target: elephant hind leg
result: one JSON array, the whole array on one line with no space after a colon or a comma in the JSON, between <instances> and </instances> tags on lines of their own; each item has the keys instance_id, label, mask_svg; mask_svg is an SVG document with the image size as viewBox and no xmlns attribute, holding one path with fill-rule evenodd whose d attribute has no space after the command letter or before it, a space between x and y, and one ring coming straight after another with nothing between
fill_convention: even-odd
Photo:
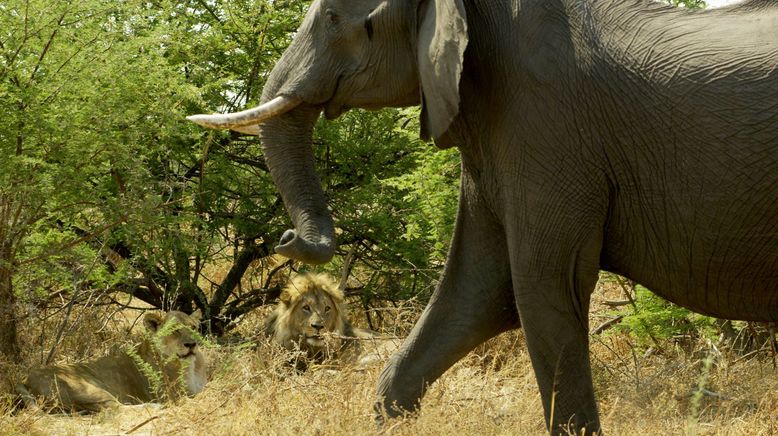
<instances>
[{"instance_id":1,"label":"elephant hind leg","mask_svg":"<svg viewBox=\"0 0 778 436\"><path fill-rule=\"evenodd\" d=\"M380 376L378 388L379 401L376 405L377 412L393 417L415 410L428 385L432 383L452 365L482 342L508 329L518 327L518 316L513 295L506 244L503 229L477 200L467 195L467 179L463 177L463 186L455 233L443 276L430 302L401 348L390 360Z\"/></svg>"},{"instance_id":2,"label":"elephant hind leg","mask_svg":"<svg viewBox=\"0 0 778 436\"><path fill-rule=\"evenodd\" d=\"M532 271L530 264L538 262L538 250L524 250L535 255L532 260L528 257L517 263L514 283L517 306L525 333L528 349L543 401L546 422L552 434L593 434L600 431L599 418L593 389L589 357L588 314L590 296L598 278L601 241L601 231L591 230L591 238L577 244L566 256L556 253L546 256L542 263L548 268Z\"/></svg>"}]
</instances>

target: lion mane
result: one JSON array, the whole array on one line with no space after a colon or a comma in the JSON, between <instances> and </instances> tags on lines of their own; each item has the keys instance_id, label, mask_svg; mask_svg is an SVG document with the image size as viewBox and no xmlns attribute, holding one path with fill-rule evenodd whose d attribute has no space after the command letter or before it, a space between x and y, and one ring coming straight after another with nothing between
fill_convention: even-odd
<instances>
[{"instance_id":1,"label":"lion mane","mask_svg":"<svg viewBox=\"0 0 778 436\"><path fill-rule=\"evenodd\" d=\"M356 347L355 338L372 337L372 332L366 330L354 328L346 316L346 307L343 293L326 274L305 273L295 276L281 292L277 306L266 322L264 332L274 342L291 351L299 351L307 359L318 363L342 356L346 350Z\"/></svg>"},{"instance_id":2,"label":"lion mane","mask_svg":"<svg viewBox=\"0 0 778 436\"><path fill-rule=\"evenodd\" d=\"M129 349L117 349L108 355L92 361L70 364L52 365L32 370L25 380L16 385L16 391L28 407L39 407L38 399L42 398L44 404L59 410L95 412L125 404L137 404L179 398L183 392L193 396L202 390L206 382L207 360L200 350L196 332L200 317L199 310L190 316L178 311L170 311L163 315L151 312L144 315L143 321L148 333L141 342Z\"/></svg>"}]
</instances>

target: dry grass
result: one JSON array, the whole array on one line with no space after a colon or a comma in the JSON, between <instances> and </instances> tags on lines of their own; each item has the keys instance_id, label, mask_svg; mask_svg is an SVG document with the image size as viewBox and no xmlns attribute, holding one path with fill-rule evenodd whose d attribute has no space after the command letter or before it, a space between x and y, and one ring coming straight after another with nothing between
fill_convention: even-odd
<instances>
[{"instance_id":1,"label":"dry grass","mask_svg":"<svg viewBox=\"0 0 778 436\"><path fill-rule=\"evenodd\" d=\"M11 415L8 403L0 404L0 434L205 434L220 435L263 434L284 435L377 434L372 415L375 388L382 364L362 369L347 367L336 370L322 367L299 375L284 364L288 356L277 347L255 338L256 347L212 345L206 350L211 358L210 382L202 394L174 405L129 407L92 416L60 416L25 410ZM703 342L684 349L668 345L663 354L643 355L625 335L611 335L592 341L593 370L604 429L611 435L657 434L666 435L778 435L778 373L769 357L740 360ZM452 368L429 391L417 418L389 422L385 433L398 435L479 434L532 435L545 433L539 396L521 331L511 332L484 344ZM90 327L77 332L60 348L63 360L87 353L99 354L106 347L85 338L94 336L94 324L85 313L81 320ZM260 331L262 312L242 322L242 336L251 337ZM11 386L9 381L22 372L22 368L2 364L3 390ZM606 287L598 291L593 307L595 314L602 310L598 301L616 296L618 289ZM405 311L394 317L397 331L405 331L415 315ZM117 324L114 338L125 338L127 323ZM43 353L30 353L29 360L34 362ZM27 335L34 337L39 332L31 327ZM705 394L696 393L700 385L706 389ZM120 340L100 336L100 341Z\"/></svg>"}]
</instances>

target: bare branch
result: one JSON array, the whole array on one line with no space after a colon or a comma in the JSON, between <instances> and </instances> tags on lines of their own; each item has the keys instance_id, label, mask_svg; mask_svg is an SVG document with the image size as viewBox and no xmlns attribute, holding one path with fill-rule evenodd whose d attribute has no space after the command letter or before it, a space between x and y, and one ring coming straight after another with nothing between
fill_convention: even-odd
<instances>
[{"instance_id":1,"label":"bare branch","mask_svg":"<svg viewBox=\"0 0 778 436\"><path fill-rule=\"evenodd\" d=\"M590 334L599 334L608 329L619 322L624 318L624 315L620 315L604 322L591 331Z\"/></svg>"},{"instance_id":2,"label":"bare branch","mask_svg":"<svg viewBox=\"0 0 778 436\"><path fill-rule=\"evenodd\" d=\"M342 266L341 273L340 281L338 287L341 291L345 290L350 273L352 268L356 250L358 245L356 244L352 244Z\"/></svg>"},{"instance_id":3,"label":"bare branch","mask_svg":"<svg viewBox=\"0 0 778 436\"><path fill-rule=\"evenodd\" d=\"M59 26L61 26L65 17L68 12L64 12L57 21L57 27L53 30L42 51L34 68L30 75L30 76L28 81L31 85L34 80L35 76L51 46L52 43L59 30Z\"/></svg>"}]
</instances>

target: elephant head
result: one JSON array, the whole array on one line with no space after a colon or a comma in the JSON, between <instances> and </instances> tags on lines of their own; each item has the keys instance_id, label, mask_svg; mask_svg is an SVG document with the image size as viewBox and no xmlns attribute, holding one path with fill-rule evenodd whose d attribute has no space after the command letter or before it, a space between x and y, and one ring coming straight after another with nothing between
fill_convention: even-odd
<instances>
[{"instance_id":1,"label":"elephant head","mask_svg":"<svg viewBox=\"0 0 778 436\"><path fill-rule=\"evenodd\" d=\"M263 91L260 106L239 113L190 116L191 121L210 128L229 129L260 136L266 160L295 228L284 233L275 251L291 258L314 264L330 261L335 249L333 225L314 166L311 138L314 125L321 111L331 120L351 108L374 109L422 104L421 137L440 140L459 110L458 89L467 37L464 6L461 1L419 0L316 0L312 4L292 43L274 68Z\"/></svg>"}]
</instances>

